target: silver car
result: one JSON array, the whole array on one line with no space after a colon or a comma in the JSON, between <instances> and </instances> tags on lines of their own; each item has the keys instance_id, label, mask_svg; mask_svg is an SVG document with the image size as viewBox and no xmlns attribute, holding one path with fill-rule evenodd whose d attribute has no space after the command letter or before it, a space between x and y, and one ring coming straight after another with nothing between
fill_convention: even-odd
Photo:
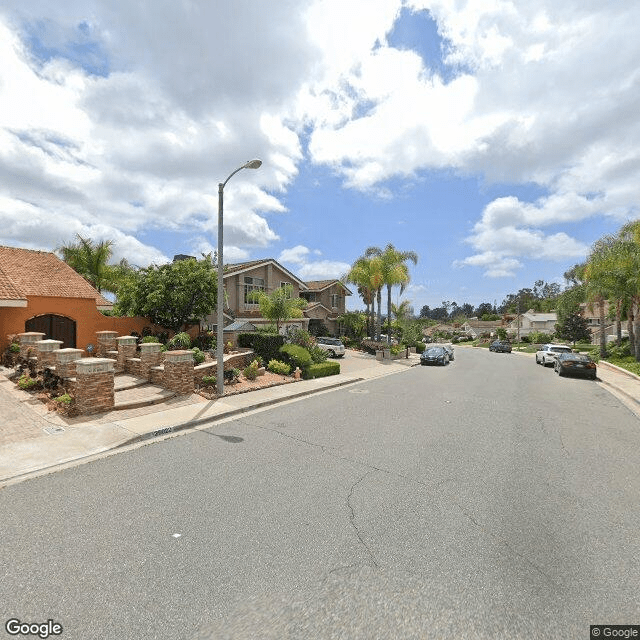
<instances>
[{"instance_id":1,"label":"silver car","mask_svg":"<svg viewBox=\"0 0 640 640\"><path fill-rule=\"evenodd\" d=\"M344 346L342 342L338 338L324 337L317 337L316 342L319 347L328 353L329 357L343 357L346 351Z\"/></svg>"}]
</instances>

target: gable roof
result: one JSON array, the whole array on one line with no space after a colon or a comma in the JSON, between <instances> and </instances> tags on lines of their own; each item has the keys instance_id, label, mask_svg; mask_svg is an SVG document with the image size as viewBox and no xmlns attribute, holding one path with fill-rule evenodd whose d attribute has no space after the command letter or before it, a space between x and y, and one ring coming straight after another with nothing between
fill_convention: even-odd
<instances>
[{"instance_id":1,"label":"gable roof","mask_svg":"<svg viewBox=\"0 0 640 640\"><path fill-rule=\"evenodd\" d=\"M274 259L270 258L268 259L264 259L225 265L224 278L226 278L232 275L237 275L251 270L260 266L266 266L270 264L276 267L288 276L298 284L301 290L308 290L307 284L292 273Z\"/></svg>"},{"instance_id":2,"label":"gable roof","mask_svg":"<svg viewBox=\"0 0 640 640\"><path fill-rule=\"evenodd\" d=\"M306 281L306 285L310 291L321 291L330 287L335 284L338 284L342 286L346 292L346 295L352 295L352 293L344 283L337 279L333 279L330 280Z\"/></svg>"},{"instance_id":3,"label":"gable roof","mask_svg":"<svg viewBox=\"0 0 640 640\"><path fill-rule=\"evenodd\" d=\"M532 321L542 321L546 322L551 321L557 321L557 315L555 312L551 313L541 313L529 311L521 315L524 317Z\"/></svg>"},{"instance_id":4,"label":"gable roof","mask_svg":"<svg viewBox=\"0 0 640 640\"><path fill-rule=\"evenodd\" d=\"M111 307L112 303L106 299L80 275L53 253L28 249L0 246L0 299L11 300L26 300L27 296L78 298L87 298L94 299L99 307Z\"/></svg>"}]
</instances>

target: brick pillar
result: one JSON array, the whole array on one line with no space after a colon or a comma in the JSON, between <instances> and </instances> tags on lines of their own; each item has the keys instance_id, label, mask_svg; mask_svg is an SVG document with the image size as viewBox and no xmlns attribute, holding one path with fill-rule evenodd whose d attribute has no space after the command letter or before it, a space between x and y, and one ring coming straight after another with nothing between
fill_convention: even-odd
<instances>
[{"instance_id":1,"label":"brick pillar","mask_svg":"<svg viewBox=\"0 0 640 640\"><path fill-rule=\"evenodd\" d=\"M20 357L27 357L27 352L30 348L32 351L31 355L36 357L37 349L37 342L41 341L44 337L46 333L34 332L24 332L26 333L21 333L16 336L17 339L20 344Z\"/></svg>"},{"instance_id":2,"label":"brick pillar","mask_svg":"<svg viewBox=\"0 0 640 640\"><path fill-rule=\"evenodd\" d=\"M121 336L121 337L116 338L118 351L116 369L121 372L126 370L126 359L136 357L137 340L135 336Z\"/></svg>"},{"instance_id":3,"label":"brick pillar","mask_svg":"<svg viewBox=\"0 0 640 640\"><path fill-rule=\"evenodd\" d=\"M115 351L117 348L116 338L118 333L117 331L96 331L97 341L96 357L105 358L108 351Z\"/></svg>"},{"instance_id":4,"label":"brick pillar","mask_svg":"<svg viewBox=\"0 0 640 640\"><path fill-rule=\"evenodd\" d=\"M76 376L76 361L82 357L83 349L65 348L64 349L60 349L55 352L55 358L56 374L61 377L66 378L71 378Z\"/></svg>"},{"instance_id":5,"label":"brick pillar","mask_svg":"<svg viewBox=\"0 0 640 640\"><path fill-rule=\"evenodd\" d=\"M114 360L103 358L84 358L75 361L76 369L75 402L80 414L84 415L102 412L114 409Z\"/></svg>"},{"instance_id":6,"label":"brick pillar","mask_svg":"<svg viewBox=\"0 0 640 640\"><path fill-rule=\"evenodd\" d=\"M56 355L64 341L56 340L41 340L36 343L37 347L38 363L38 367L52 366L56 366Z\"/></svg>"},{"instance_id":7,"label":"brick pillar","mask_svg":"<svg viewBox=\"0 0 640 640\"><path fill-rule=\"evenodd\" d=\"M177 350L164 352L164 375L163 386L180 394L191 394L194 390L194 369L193 352L189 350Z\"/></svg>"},{"instance_id":8,"label":"brick pillar","mask_svg":"<svg viewBox=\"0 0 640 640\"><path fill-rule=\"evenodd\" d=\"M162 362L162 354L161 350L163 345L159 343L140 343L141 357L140 355L141 363L141 368L140 375L145 378L150 379L150 371L151 367L160 365Z\"/></svg>"}]
</instances>

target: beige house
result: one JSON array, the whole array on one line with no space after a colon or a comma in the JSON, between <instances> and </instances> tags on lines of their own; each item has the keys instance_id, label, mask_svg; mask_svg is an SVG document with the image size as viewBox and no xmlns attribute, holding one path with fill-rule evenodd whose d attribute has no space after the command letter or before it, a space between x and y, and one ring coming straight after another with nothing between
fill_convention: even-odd
<instances>
[{"instance_id":1,"label":"beige house","mask_svg":"<svg viewBox=\"0 0 640 640\"><path fill-rule=\"evenodd\" d=\"M539 313L530 309L515 319L507 326L507 330L515 335L518 333L518 323L520 324L519 333L520 337L527 336L532 333L537 332L545 333L550 335L555 332L555 326L557 322L557 315L555 312L547 313Z\"/></svg>"},{"instance_id":2,"label":"beige house","mask_svg":"<svg viewBox=\"0 0 640 640\"><path fill-rule=\"evenodd\" d=\"M305 316L309 319L309 329L313 330L314 326L325 325L330 335L338 335L339 329L337 320L339 316L345 313L346 307L346 296L353 294L340 280L306 281L307 290L301 292L301 296L310 303L304 311Z\"/></svg>"},{"instance_id":3,"label":"beige house","mask_svg":"<svg viewBox=\"0 0 640 640\"><path fill-rule=\"evenodd\" d=\"M460 331L475 339L483 335L494 336L496 335L497 328L502 327L506 328L501 320L493 321L486 321L480 320L476 317L467 320L460 329Z\"/></svg>"},{"instance_id":4,"label":"beige house","mask_svg":"<svg viewBox=\"0 0 640 640\"><path fill-rule=\"evenodd\" d=\"M268 294L280 287L292 285L292 298L302 297L310 303L303 311L304 317L291 319L282 326L282 331L295 327L307 330L320 325L325 325L330 334L337 335L338 331L337 317L345 311L345 296L352 295L350 290L338 280L331 280L304 282L274 259L262 259L253 261L227 265L223 278L226 296L226 303L224 311L226 332L229 325L240 326L246 323L258 328L267 326L270 322L261 315L259 304L251 299L250 294L254 291L262 291ZM217 324L216 312L201 321L201 329L215 331Z\"/></svg>"}]
</instances>

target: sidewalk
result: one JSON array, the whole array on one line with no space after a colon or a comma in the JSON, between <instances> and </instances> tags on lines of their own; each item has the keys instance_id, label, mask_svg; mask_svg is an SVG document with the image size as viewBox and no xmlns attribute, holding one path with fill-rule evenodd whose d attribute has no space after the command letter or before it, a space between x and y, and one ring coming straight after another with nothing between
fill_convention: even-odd
<instances>
[{"instance_id":1,"label":"sidewalk","mask_svg":"<svg viewBox=\"0 0 640 640\"><path fill-rule=\"evenodd\" d=\"M0 486L26 479L75 462L86 461L105 452L206 424L211 425L226 418L260 408L285 402L365 380L400 372L419 364L419 356L414 354L407 360L379 362L372 357L358 354L345 367L350 373L276 386L208 401L200 396L181 397L158 405L124 411L117 411L76 418L64 418L53 412L49 412L41 402L17 388L0 373Z\"/></svg>"}]
</instances>

